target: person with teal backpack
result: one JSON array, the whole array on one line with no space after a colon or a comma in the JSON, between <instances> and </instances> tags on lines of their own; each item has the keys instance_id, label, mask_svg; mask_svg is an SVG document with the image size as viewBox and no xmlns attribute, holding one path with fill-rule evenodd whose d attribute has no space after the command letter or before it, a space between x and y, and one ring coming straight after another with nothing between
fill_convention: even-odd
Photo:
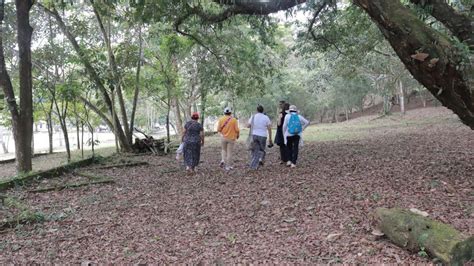
<instances>
[{"instance_id":1,"label":"person with teal backpack","mask_svg":"<svg viewBox=\"0 0 474 266\"><path fill-rule=\"evenodd\" d=\"M304 130L310 123L309 121L299 114L295 105L291 105L289 108L289 114L285 116L283 127L284 140L288 150L288 159L287 165L293 168L296 167L296 162L298 158L299 147L302 143L302 134Z\"/></svg>"}]
</instances>

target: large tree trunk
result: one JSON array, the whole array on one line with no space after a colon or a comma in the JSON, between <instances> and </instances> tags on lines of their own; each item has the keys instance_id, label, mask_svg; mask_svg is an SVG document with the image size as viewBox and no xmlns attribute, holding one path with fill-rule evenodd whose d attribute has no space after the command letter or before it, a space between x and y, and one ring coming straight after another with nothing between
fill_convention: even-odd
<instances>
[{"instance_id":1,"label":"large tree trunk","mask_svg":"<svg viewBox=\"0 0 474 266\"><path fill-rule=\"evenodd\" d=\"M366 11L382 32L411 74L431 92L442 104L455 112L465 124L474 129L474 70L472 62L463 62L458 49L442 34L432 29L419 19L413 12L398 1L388 0L353 0L356 4Z\"/></svg>"},{"instance_id":2,"label":"large tree trunk","mask_svg":"<svg viewBox=\"0 0 474 266\"><path fill-rule=\"evenodd\" d=\"M416 252L422 248L429 254L438 258L444 263L451 265L461 265L474 259L474 237L468 238L452 227L448 225L426 218L420 215L407 210L399 209L394 209L378 208L375 212L376 227L380 230L392 241L400 247Z\"/></svg>"},{"instance_id":3,"label":"large tree trunk","mask_svg":"<svg viewBox=\"0 0 474 266\"><path fill-rule=\"evenodd\" d=\"M29 14L32 4L32 0L16 0L17 26L18 35L17 38L19 51L20 95L20 109L17 105L11 80L6 68L3 47L3 30L4 8L4 0L0 1L0 20L1 24L0 41L0 85L3 89L11 116L12 120L13 133L15 142L17 170L19 173L32 171L32 151L31 146L33 129L32 102L32 85L31 62L31 36L33 30L29 24Z\"/></svg>"},{"instance_id":4,"label":"large tree trunk","mask_svg":"<svg viewBox=\"0 0 474 266\"><path fill-rule=\"evenodd\" d=\"M31 52L31 38L33 30L29 23L29 13L33 3L33 0L16 0L17 27L18 33L17 37L19 52L19 74L20 78L19 82L20 92L20 119L15 131L16 138L15 139L17 168L19 172L27 172L32 170L32 146L31 148L33 129L33 113L32 90L32 75Z\"/></svg>"}]
</instances>

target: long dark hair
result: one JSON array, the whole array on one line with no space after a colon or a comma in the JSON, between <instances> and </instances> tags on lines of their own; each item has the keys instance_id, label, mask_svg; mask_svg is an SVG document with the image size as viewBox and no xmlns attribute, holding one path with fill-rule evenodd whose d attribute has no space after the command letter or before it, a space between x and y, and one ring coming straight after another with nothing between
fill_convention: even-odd
<instances>
[{"instance_id":1,"label":"long dark hair","mask_svg":"<svg viewBox=\"0 0 474 266\"><path fill-rule=\"evenodd\" d=\"M288 109L289 111L290 104L285 102L282 107L282 113L285 113Z\"/></svg>"}]
</instances>

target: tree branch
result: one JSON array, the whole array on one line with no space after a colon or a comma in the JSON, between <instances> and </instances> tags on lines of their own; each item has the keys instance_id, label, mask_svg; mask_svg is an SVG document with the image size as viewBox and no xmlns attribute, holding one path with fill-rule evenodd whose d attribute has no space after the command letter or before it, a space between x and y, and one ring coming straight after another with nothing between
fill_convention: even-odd
<instances>
[{"instance_id":1,"label":"tree branch","mask_svg":"<svg viewBox=\"0 0 474 266\"><path fill-rule=\"evenodd\" d=\"M468 16L464 14L458 12L454 9L444 0L410 0L411 3L424 7L425 6L432 6L429 10L432 16L442 23L447 28L453 33L453 35L460 39L461 41L466 43L471 51L474 51L474 20Z\"/></svg>"},{"instance_id":2,"label":"tree branch","mask_svg":"<svg viewBox=\"0 0 474 266\"><path fill-rule=\"evenodd\" d=\"M118 72L118 68L116 63L115 56L112 49L110 39L105 29L101 16L98 11L94 0L89 0L93 8L93 11L98 22L100 30L103 36L106 47L108 53L109 65L112 71L115 83L114 86L117 93L122 120L123 127L128 140L130 146L132 143L132 137L130 129L128 122L127 112L126 111L124 98L122 92L121 81L120 76Z\"/></svg>"},{"instance_id":3,"label":"tree branch","mask_svg":"<svg viewBox=\"0 0 474 266\"><path fill-rule=\"evenodd\" d=\"M4 37L3 31L4 9L4 0L1 0L0 5L0 87L2 87L5 95L5 100L6 100L12 117L12 121L16 121L19 116L19 112L17 103L15 97L12 82L7 70L5 61L3 43L3 35Z\"/></svg>"}]
</instances>

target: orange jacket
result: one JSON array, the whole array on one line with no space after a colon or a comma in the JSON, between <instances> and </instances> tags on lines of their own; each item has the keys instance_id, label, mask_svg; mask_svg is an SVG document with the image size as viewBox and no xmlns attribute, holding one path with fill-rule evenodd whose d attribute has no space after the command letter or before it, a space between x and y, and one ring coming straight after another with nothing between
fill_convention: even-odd
<instances>
[{"instance_id":1,"label":"orange jacket","mask_svg":"<svg viewBox=\"0 0 474 266\"><path fill-rule=\"evenodd\" d=\"M224 137L231 140L236 140L238 135L239 135L239 127L237 119L233 117L226 115L225 115L219 119L217 129L220 134ZM225 125L226 121L230 118L229 123L228 121Z\"/></svg>"}]
</instances>

